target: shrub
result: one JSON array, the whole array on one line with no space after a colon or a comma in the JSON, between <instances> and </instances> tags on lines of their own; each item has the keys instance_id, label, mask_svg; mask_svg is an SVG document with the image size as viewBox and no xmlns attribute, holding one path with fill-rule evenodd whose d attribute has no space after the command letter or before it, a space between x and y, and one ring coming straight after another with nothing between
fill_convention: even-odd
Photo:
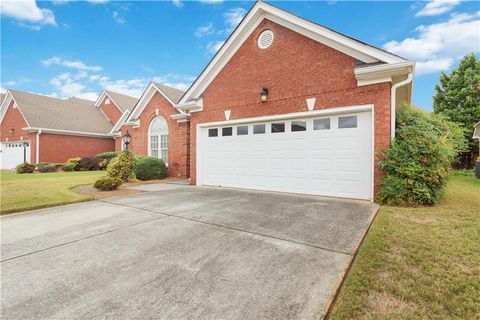
<instances>
[{"instance_id":1,"label":"shrub","mask_svg":"<svg viewBox=\"0 0 480 320\"><path fill-rule=\"evenodd\" d=\"M384 155L384 159L380 161L380 168L387 174L382 182L379 197L380 202L395 205L429 205L434 204L441 198L444 186L453 161L458 152L465 147L462 136L462 130L457 126L447 121L443 117L425 112L408 105L404 105L399 108L397 116L397 125L396 136Z\"/></svg>"},{"instance_id":2,"label":"shrub","mask_svg":"<svg viewBox=\"0 0 480 320\"><path fill-rule=\"evenodd\" d=\"M119 156L111 160L107 167L107 172L108 176L119 179L124 182L129 181L133 171L134 161L133 155L130 151L126 150L119 154Z\"/></svg>"},{"instance_id":3,"label":"shrub","mask_svg":"<svg viewBox=\"0 0 480 320\"><path fill-rule=\"evenodd\" d=\"M63 165L63 171L70 172L75 170L75 168L76 164L74 163L68 163L68 162Z\"/></svg>"},{"instance_id":4,"label":"shrub","mask_svg":"<svg viewBox=\"0 0 480 320\"><path fill-rule=\"evenodd\" d=\"M119 152L105 152L103 153L97 154L96 157L97 158L104 160L107 160L112 159L118 156Z\"/></svg>"},{"instance_id":5,"label":"shrub","mask_svg":"<svg viewBox=\"0 0 480 320\"><path fill-rule=\"evenodd\" d=\"M99 165L98 165L101 160L101 159L94 157L83 157L85 158L81 158L77 166L76 165L76 170L85 171L99 170Z\"/></svg>"},{"instance_id":6,"label":"shrub","mask_svg":"<svg viewBox=\"0 0 480 320\"><path fill-rule=\"evenodd\" d=\"M135 170L136 178L140 180L144 180L161 179L165 178L166 172L166 166L162 160L154 157L143 157L138 160L135 166Z\"/></svg>"},{"instance_id":7,"label":"shrub","mask_svg":"<svg viewBox=\"0 0 480 320\"><path fill-rule=\"evenodd\" d=\"M107 168L109 161L108 159L103 159L99 161L97 165L100 170L105 170Z\"/></svg>"},{"instance_id":8,"label":"shrub","mask_svg":"<svg viewBox=\"0 0 480 320\"><path fill-rule=\"evenodd\" d=\"M79 170L78 165L81 159L80 157L77 157L73 158L69 158L66 163L73 163L74 165L74 170Z\"/></svg>"},{"instance_id":9,"label":"shrub","mask_svg":"<svg viewBox=\"0 0 480 320\"><path fill-rule=\"evenodd\" d=\"M105 177L101 177L95 181L94 186L97 189L103 191L109 191L116 190L120 187L123 182L121 179L116 178L108 176L103 176Z\"/></svg>"},{"instance_id":10,"label":"shrub","mask_svg":"<svg viewBox=\"0 0 480 320\"><path fill-rule=\"evenodd\" d=\"M42 165L37 165L37 170L42 173L44 173L57 172L57 168L56 168L55 164L44 164Z\"/></svg>"},{"instance_id":11,"label":"shrub","mask_svg":"<svg viewBox=\"0 0 480 320\"><path fill-rule=\"evenodd\" d=\"M37 167L33 164L26 162L23 163L16 166L16 172L17 174L32 173L35 171L35 167Z\"/></svg>"}]
</instances>

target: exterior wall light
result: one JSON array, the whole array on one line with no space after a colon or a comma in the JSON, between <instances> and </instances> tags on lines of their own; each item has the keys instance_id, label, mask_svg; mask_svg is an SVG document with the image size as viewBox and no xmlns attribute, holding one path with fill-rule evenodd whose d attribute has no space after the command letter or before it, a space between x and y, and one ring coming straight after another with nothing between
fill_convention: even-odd
<instances>
[{"instance_id":1,"label":"exterior wall light","mask_svg":"<svg viewBox=\"0 0 480 320\"><path fill-rule=\"evenodd\" d=\"M131 138L131 134L130 136L128 129L127 131L123 137L124 138L122 138L125 145L126 150L128 150L128 145L130 144Z\"/></svg>"},{"instance_id":2,"label":"exterior wall light","mask_svg":"<svg viewBox=\"0 0 480 320\"><path fill-rule=\"evenodd\" d=\"M263 103L267 101L268 95L268 88L264 88L266 87L262 88L261 92L260 93L261 102Z\"/></svg>"}]
</instances>

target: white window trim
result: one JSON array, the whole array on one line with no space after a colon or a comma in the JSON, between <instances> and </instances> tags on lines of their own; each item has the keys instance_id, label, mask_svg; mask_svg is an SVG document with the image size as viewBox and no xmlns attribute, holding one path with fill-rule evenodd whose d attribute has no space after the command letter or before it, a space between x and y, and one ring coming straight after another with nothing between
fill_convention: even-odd
<instances>
[{"instance_id":1,"label":"white window trim","mask_svg":"<svg viewBox=\"0 0 480 320\"><path fill-rule=\"evenodd\" d=\"M155 120L160 118L164 120L166 124L167 128L167 132L161 132L156 135L158 137L158 141L157 158L164 160L161 157L161 151L166 149L167 153L167 161L164 161L166 166L168 167L168 163L170 159L169 154L170 145L168 140L169 138L169 132L168 123L164 117L160 116L156 116L151 120L149 125L147 135L148 135L147 144L148 142L147 148L148 156L152 156L151 141L151 137L150 130L151 132L151 127ZM166 134L167 138L167 148L161 148L161 136Z\"/></svg>"}]
</instances>

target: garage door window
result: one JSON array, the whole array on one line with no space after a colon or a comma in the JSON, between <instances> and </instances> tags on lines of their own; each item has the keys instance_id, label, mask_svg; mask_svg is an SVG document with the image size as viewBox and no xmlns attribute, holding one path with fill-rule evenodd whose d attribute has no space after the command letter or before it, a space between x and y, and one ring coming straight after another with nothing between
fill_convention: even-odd
<instances>
[{"instance_id":1,"label":"garage door window","mask_svg":"<svg viewBox=\"0 0 480 320\"><path fill-rule=\"evenodd\" d=\"M330 128L330 118L326 118L322 119L314 119L313 123L314 127L314 130L329 130Z\"/></svg>"},{"instance_id":2,"label":"garage door window","mask_svg":"<svg viewBox=\"0 0 480 320\"><path fill-rule=\"evenodd\" d=\"M280 133L285 132L285 123L272 123L271 126L271 132L274 133Z\"/></svg>"},{"instance_id":3,"label":"garage door window","mask_svg":"<svg viewBox=\"0 0 480 320\"><path fill-rule=\"evenodd\" d=\"M339 117L338 120L338 128L342 129L349 128L356 128L357 126L357 116L345 116L343 117Z\"/></svg>"},{"instance_id":4,"label":"garage door window","mask_svg":"<svg viewBox=\"0 0 480 320\"><path fill-rule=\"evenodd\" d=\"M232 127L224 127L226 128L222 128L222 136L232 136Z\"/></svg>"},{"instance_id":5,"label":"garage door window","mask_svg":"<svg viewBox=\"0 0 480 320\"><path fill-rule=\"evenodd\" d=\"M217 137L218 135L218 129L216 128L211 128L213 129L209 129L208 132L208 136L211 137Z\"/></svg>"},{"instance_id":6,"label":"garage door window","mask_svg":"<svg viewBox=\"0 0 480 320\"><path fill-rule=\"evenodd\" d=\"M152 120L149 130L149 155L155 157L159 158L163 160L165 164L168 164L168 125L166 121L163 117L159 116Z\"/></svg>"},{"instance_id":7,"label":"garage door window","mask_svg":"<svg viewBox=\"0 0 480 320\"><path fill-rule=\"evenodd\" d=\"M253 129L253 133L256 134L265 134L265 124L257 124L255 125L254 125Z\"/></svg>"},{"instance_id":8,"label":"garage door window","mask_svg":"<svg viewBox=\"0 0 480 320\"><path fill-rule=\"evenodd\" d=\"M294 132L302 131L306 131L306 121L292 121L291 124L291 131Z\"/></svg>"},{"instance_id":9,"label":"garage door window","mask_svg":"<svg viewBox=\"0 0 480 320\"><path fill-rule=\"evenodd\" d=\"M238 126L237 129L237 135L248 135L248 126Z\"/></svg>"}]
</instances>

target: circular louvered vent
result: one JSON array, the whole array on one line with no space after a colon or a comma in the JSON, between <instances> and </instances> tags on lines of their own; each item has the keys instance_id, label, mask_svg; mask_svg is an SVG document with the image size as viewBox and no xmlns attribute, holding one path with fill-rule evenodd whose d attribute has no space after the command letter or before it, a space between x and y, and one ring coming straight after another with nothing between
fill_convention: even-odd
<instances>
[{"instance_id":1,"label":"circular louvered vent","mask_svg":"<svg viewBox=\"0 0 480 320\"><path fill-rule=\"evenodd\" d=\"M259 48L264 49L268 48L272 43L273 42L274 34L271 30L266 30L262 32L258 38L258 44Z\"/></svg>"}]
</instances>

